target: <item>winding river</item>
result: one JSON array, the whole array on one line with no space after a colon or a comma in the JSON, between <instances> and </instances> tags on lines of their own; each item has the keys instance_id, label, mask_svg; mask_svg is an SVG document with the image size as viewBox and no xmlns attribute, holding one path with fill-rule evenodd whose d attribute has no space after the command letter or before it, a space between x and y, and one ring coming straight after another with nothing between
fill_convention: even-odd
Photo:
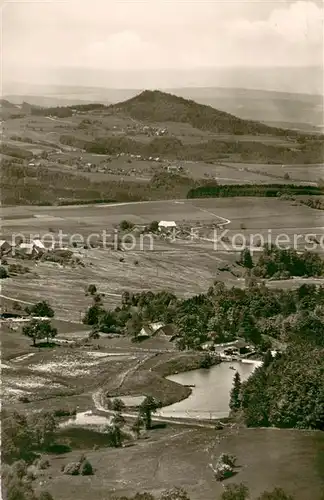
<instances>
[{"instance_id":1,"label":"winding river","mask_svg":"<svg viewBox=\"0 0 324 500\"><path fill-rule=\"evenodd\" d=\"M242 380L246 380L260 363L256 361L247 363L237 362L224 362L209 369L200 369L169 376L168 379L183 385L188 385L193 386L191 395L187 398L177 403L164 407L155 414L165 417L209 419L223 418L228 416L229 412L229 402L230 392L233 382L233 377L236 370L240 374ZM235 370L231 369L232 366Z\"/></svg>"}]
</instances>

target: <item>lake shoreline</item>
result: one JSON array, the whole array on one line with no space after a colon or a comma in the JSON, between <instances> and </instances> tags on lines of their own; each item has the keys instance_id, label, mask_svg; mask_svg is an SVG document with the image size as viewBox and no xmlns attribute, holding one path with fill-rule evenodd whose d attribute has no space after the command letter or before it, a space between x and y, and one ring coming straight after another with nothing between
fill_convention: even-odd
<instances>
[{"instance_id":1,"label":"lake shoreline","mask_svg":"<svg viewBox=\"0 0 324 500\"><path fill-rule=\"evenodd\" d=\"M217 420L229 417L229 410L228 403L234 375L237 371L243 375L244 380L253 373L254 369L260 365L261 361L256 361L244 362L240 360L235 362L223 361L214 365L207 369L195 369L175 374L168 375L165 379L171 382L186 387L189 391L188 396L169 405L164 405L157 415L162 417L171 418L173 413L174 418L193 418L207 420ZM222 389L217 395L213 394L213 383L217 386ZM235 370L229 370L234 364ZM198 379L198 383L194 381Z\"/></svg>"}]
</instances>

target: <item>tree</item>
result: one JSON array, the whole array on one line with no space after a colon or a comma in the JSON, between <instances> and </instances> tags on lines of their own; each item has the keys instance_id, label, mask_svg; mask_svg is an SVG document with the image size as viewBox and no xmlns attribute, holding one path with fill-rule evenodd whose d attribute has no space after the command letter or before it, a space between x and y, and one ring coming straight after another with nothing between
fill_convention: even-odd
<instances>
[{"instance_id":1,"label":"tree","mask_svg":"<svg viewBox=\"0 0 324 500\"><path fill-rule=\"evenodd\" d=\"M92 296L96 294L97 290L97 288L95 284L90 284L87 289L87 292L86 293L91 295Z\"/></svg>"},{"instance_id":2,"label":"tree","mask_svg":"<svg viewBox=\"0 0 324 500\"><path fill-rule=\"evenodd\" d=\"M131 222L126 220L122 220L120 224L119 225L120 229L123 231L129 230L133 228L134 226L135 225Z\"/></svg>"},{"instance_id":3,"label":"tree","mask_svg":"<svg viewBox=\"0 0 324 500\"><path fill-rule=\"evenodd\" d=\"M225 491L222 493L221 500L247 500L249 497L249 490L247 486L242 483L238 484L235 484L229 485L225 487Z\"/></svg>"},{"instance_id":4,"label":"tree","mask_svg":"<svg viewBox=\"0 0 324 500\"><path fill-rule=\"evenodd\" d=\"M1 433L1 442L2 460L7 463L11 463L12 461L27 458L30 456L33 444L33 438L31 430L28 425L27 418L17 412L9 413L3 411L1 423L2 424Z\"/></svg>"},{"instance_id":5,"label":"tree","mask_svg":"<svg viewBox=\"0 0 324 500\"><path fill-rule=\"evenodd\" d=\"M83 475L93 475L93 468L90 462L86 459L81 463L80 470L80 474Z\"/></svg>"},{"instance_id":6,"label":"tree","mask_svg":"<svg viewBox=\"0 0 324 500\"><path fill-rule=\"evenodd\" d=\"M122 292L122 299L121 297L122 305L123 307L127 307L131 305L131 294L127 290Z\"/></svg>"},{"instance_id":7,"label":"tree","mask_svg":"<svg viewBox=\"0 0 324 500\"><path fill-rule=\"evenodd\" d=\"M152 221L149 226L148 230L150 231L148 232L156 233L158 231L159 225L158 221Z\"/></svg>"},{"instance_id":8,"label":"tree","mask_svg":"<svg viewBox=\"0 0 324 500\"><path fill-rule=\"evenodd\" d=\"M108 428L108 432L110 435L113 446L117 448L122 446L123 437L121 429L125 424L126 423L125 419L120 412L115 412L112 418L110 426Z\"/></svg>"},{"instance_id":9,"label":"tree","mask_svg":"<svg viewBox=\"0 0 324 500\"><path fill-rule=\"evenodd\" d=\"M239 331L239 335L241 336L248 341L249 341L257 345L260 343L261 338L261 334L257 326L256 325L256 321L248 311L244 313L243 317Z\"/></svg>"},{"instance_id":10,"label":"tree","mask_svg":"<svg viewBox=\"0 0 324 500\"><path fill-rule=\"evenodd\" d=\"M46 339L47 344L49 341L49 339L53 339L57 334L57 329L53 327L50 322L51 321L43 320L32 319L31 322L24 326L22 332L26 336L32 338L34 347L37 340L42 340Z\"/></svg>"},{"instance_id":11,"label":"tree","mask_svg":"<svg viewBox=\"0 0 324 500\"><path fill-rule=\"evenodd\" d=\"M38 500L29 481L26 481L26 477L20 480L17 476L13 475L10 478L6 480L5 488L6 492L6 500Z\"/></svg>"},{"instance_id":12,"label":"tree","mask_svg":"<svg viewBox=\"0 0 324 500\"><path fill-rule=\"evenodd\" d=\"M144 424L143 420L141 416L138 416L134 422L131 429L136 435L137 439L139 439L141 430Z\"/></svg>"},{"instance_id":13,"label":"tree","mask_svg":"<svg viewBox=\"0 0 324 500\"><path fill-rule=\"evenodd\" d=\"M132 314L131 318L127 321L126 326L127 333L136 338L139 333L140 333L142 326L142 320L138 313L136 313L136 312Z\"/></svg>"},{"instance_id":14,"label":"tree","mask_svg":"<svg viewBox=\"0 0 324 500\"><path fill-rule=\"evenodd\" d=\"M279 488L275 488L272 492L263 492L259 498L258 496L258 500L294 500L294 497L286 493L283 489Z\"/></svg>"},{"instance_id":15,"label":"tree","mask_svg":"<svg viewBox=\"0 0 324 500\"><path fill-rule=\"evenodd\" d=\"M53 414L49 412L46 412L31 416L30 425L33 431L35 446L39 449L47 449L53 444L57 427L57 423Z\"/></svg>"},{"instance_id":16,"label":"tree","mask_svg":"<svg viewBox=\"0 0 324 500\"><path fill-rule=\"evenodd\" d=\"M90 307L89 308L86 313L82 320L83 323L87 325L97 325L101 316L105 312L103 308L99 305L95 304Z\"/></svg>"},{"instance_id":17,"label":"tree","mask_svg":"<svg viewBox=\"0 0 324 500\"><path fill-rule=\"evenodd\" d=\"M156 412L157 409L161 407L161 403L158 401L152 396L146 396L144 400L141 404L139 408L139 413L140 415L143 419L145 426L147 430L151 429L152 425L152 413Z\"/></svg>"},{"instance_id":18,"label":"tree","mask_svg":"<svg viewBox=\"0 0 324 500\"><path fill-rule=\"evenodd\" d=\"M112 407L111 409L116 412L122 412L125 408L125 404L122 400L118 398L114 398L112 402Z\"/></svg>"},{"instance_id":19,"label":"tree","mask_svg":"<svg viewBox=\"0 0 324 500\"><path fill-rule=\"evenodd\" d=\"M247 248L243 248L245 249L241 252L241 256L240 261L241 265L245 267L245 268L252 269L253 267L253 262L251 254L249 249Z\"/></svg>"},{"instance_id":20,"label":"tree","mask_svg":"<svg viewBox=\"0 0 324 500\"><path fill-rule=\"evenodd\" d=\"M27 463L26 461L21 459L13 463L13 464L11 467L11 471L10 471L13 475L17 476L18 479L22 479L23 477L27 475Z\"/></svg>"},{"instance_id":21,"label":"tree","mask_svg":"<svg viewBox=\"0 0 324 500\"><path fill-rule=\"evenodd\" d=\"M241 405L241 388L242 386L240 374L236 372L233 379L233 386L231 390L230 397L230 401L229 406L232 411L236 411L240 409Z\"/></svg>"},{"instance_id":22,"label":"tree","mask_svg":"<svg viewBox=\"0 0 324 500\"><path fill-rule=\"evenodd\" d=\"M266 368L270 365L273 360L273 357L270 349L268 349L265 354L264 356L263 363L263 367Z\"/></svg>"},{"instance_id":23,"label":"tree","mask_svg":"<svg viewBox=\"0 0 324 500\"><path fill-rule=\"evenodd\" d=\"M54 310L51 307L48 302L44 300L44 301L39 302L32 306L26 308L26 312L30 315L42 317L48 317L53 318L55 313L54 314Z\"/></svg>"},{"instance_id":24,"label":"tree","mask_svg":"<svg viewBox=\"0 0 324 500\"><path fill-rule=\"evenodd\" d=\"M2 266L0 266L0 279L3 279L8 278L8 273L6 269Z\"/></svg>"}]
</instances>

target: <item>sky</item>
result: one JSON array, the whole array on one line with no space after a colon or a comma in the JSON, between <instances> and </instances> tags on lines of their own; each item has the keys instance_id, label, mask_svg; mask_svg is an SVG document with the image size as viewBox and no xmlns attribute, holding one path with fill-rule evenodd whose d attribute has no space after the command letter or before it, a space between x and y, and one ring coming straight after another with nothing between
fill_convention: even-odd
<instances>
[{"instance_id":1,"label":"sky","mask_svg":"<svg viewBox=\"0 0 324 500\"><path fill-rule=\"evenodd\" d=\"M132 84L132 72L148 74L163 70L183 73L216 68L247 68L301 66L321 66L323 61L323 5L321 1L213 0L98 0L2 1L2 39L1 48L3 81L17 81L51 83L59 78L62 84L62 74L69 75L66 83L71 83L73 70L76 80L90 72L102 75L106 72L128 72L130 88ZM183 78L179 77L179 85L185 84Z\"/></svg>"}]
</instances>

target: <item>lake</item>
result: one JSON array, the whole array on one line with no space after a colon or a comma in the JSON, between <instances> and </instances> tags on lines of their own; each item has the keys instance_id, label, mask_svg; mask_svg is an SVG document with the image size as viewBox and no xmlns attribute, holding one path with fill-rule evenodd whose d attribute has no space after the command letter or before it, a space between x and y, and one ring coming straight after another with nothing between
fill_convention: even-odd
<instances>
[{"instance_id":1,"label":"lake","mask_svg":"<svg viewBox=\"0 0 324 500\"><path fill-rule=\"evenodd\" d=\"M183 385L195 385L192 389L192 394L187 398L177 403L164 407L155 414L165 417L208 419L223 418L229 416L229 407L230 391L232 387L235 370L239 373L242 381L247 379L260 363L256 361L247 363L237 362L223 362L208 369L202 369L194 370L167 377L170 380ZM231 369L230 365L236 369Z\"/></svg>"}]
</instances>

